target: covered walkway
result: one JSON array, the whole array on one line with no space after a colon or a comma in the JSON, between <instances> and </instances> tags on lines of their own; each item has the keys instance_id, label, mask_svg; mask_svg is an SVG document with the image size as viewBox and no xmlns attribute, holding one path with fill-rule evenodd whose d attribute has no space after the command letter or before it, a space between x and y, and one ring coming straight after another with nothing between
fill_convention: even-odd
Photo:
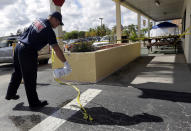
<instances>
[{"instance_id":1,"label":"covered walkway","mask_svg":"<svg viewBox=\"0 0 191 131\"><path fill-rule=\"evenodd\" d=\"M143 16L148 19L147 25L149 28L151 24L155 26L156 22L165 21L169 20L182 19L182 26L181 33L190 33L191 23L191 16L190 18L191 10L191 1L189 0L167 0L169 1L163 0L117 0L113 0L116 4L116 20L117 28L116 33L118 42L120 43L121 38L122 34L121 29L121 5L137 13L138 37L139 36L140 38L141 34L141 16ZM182 39L183 44L182 45L184 51L185 59L186 57L186 61L189 65L191 62L191 46L190 41L191 36L189 35L185 35ZM148 37L150 37L150 31L148 31Z\"/></svg>"},{"instance_id":2,"label":"covered walkway","mask_svg":"<svg viewBox=\"0 0 191 131\"><path fill-rule=\"evenodd\" d=\"M143 89L141 88L148 89L165 91L180 92L190 92L191 94L191 72L187 63L186 62L183 54L174 54L170 50L162 51L164 52L155 53L147 55L143 55L139 58L135 60L135 61L124 67L105 80L100 83L102 83L114 85L133 86L132 87ZM144 50L142 53L146 52L146 49L141 49ZM190 97L191 99L191 95L190 93Z\"/></svg>"}]
</instances>

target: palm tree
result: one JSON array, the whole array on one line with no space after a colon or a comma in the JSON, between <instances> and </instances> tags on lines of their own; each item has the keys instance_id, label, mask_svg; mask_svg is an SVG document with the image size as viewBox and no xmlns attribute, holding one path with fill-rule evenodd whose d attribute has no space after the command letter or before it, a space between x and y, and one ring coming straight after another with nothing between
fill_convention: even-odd
<instances>
[{"instance_id":1,"label":"palm tree","mask_svg":"<svg viewBox=\"0 0 191 131\"><path fill-rule=\"evenodd\" d=\"M108 29L107 28L104 23L102 26L98 26L96 29L98 37L99 36L105 36L107 32Z\"/></svg>"},{"instance_id":2,"label":"palm tree","mask_svg":"<svg viewBox=\"0 0 191 131\"><path fill-rule=\"evenodd\" d=\"M129 33L129 38L133 41L135 41L138 36L137 37L137 32L138 26L133 24L129 25L128 24L128 28L127 26Z\"/></svg>"},{"instance_id":3,"label":"palm tree","mask_svg":"<svg viewBox=\"0 0 191 131\"><path fill-rule=\"evenodd\" d=\"M137 30L137 25L131 24L132 25L128 25L128 27L127 27L130 33L131 32L136 32Z\"/></svg>"},{"instance_id":4,"label":"palm tree","mask_svg":"<svg viewBox=\"0 0 191 131\"><path fill-rule=\"evenodd\" d=\"M122 31L122 35L125 36L129 36L130 33L128 29L128 26L124 26Z\"/></svg>"},{"instance_id":5,"label":"palm tree","mask_svg":"<svg viewBox=\"0 0 191 131\"><path fill-rule=\"evenodd\" d=\"M141 30L141 35L146 36L144 35L148 32L149 28L144 28L142 29Z\"/></svg>"}]
</instances>

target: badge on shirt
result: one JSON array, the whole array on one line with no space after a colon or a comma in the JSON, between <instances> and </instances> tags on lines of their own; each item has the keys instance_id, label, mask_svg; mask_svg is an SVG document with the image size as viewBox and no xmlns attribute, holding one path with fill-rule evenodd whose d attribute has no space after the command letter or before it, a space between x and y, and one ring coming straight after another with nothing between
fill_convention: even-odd
<instances>
[{"instance_id":1,"label":"badge on shirt","mask_svg":"<svg viewBox=\"0 0 191 131\"><path fill-rule=\"evenodd\" d=\"M46 26L43 22L39 20L35 20L32 25L34 29L38 32L39 32L45 28Z\"/></svg>"}]
</instances>

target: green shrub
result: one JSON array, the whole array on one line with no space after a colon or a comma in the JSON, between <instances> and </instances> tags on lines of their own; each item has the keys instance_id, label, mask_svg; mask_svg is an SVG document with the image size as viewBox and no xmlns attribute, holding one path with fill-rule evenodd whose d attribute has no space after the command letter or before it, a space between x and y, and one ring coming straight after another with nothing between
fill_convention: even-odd
<instances>
[{"instance_id":1,"label":"green shrub","mask_svg":"<svg viewBox=\"0 0 191 131\"><path fill-rule=\"evenodd\" d=\"M79 43L74 43L71 48L71 52L88 52L95 51L95 49L92 45L92 42L81 42Z\"/></svg>"}]
</instances>

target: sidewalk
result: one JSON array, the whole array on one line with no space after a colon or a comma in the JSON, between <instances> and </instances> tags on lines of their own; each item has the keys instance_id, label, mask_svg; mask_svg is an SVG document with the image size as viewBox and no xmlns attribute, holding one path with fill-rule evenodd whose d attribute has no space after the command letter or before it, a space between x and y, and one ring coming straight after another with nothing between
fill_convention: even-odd
<instances>
[{"instance_id":1,"label":"sidewalk","mask_svg":"<svg viewBox=\"0 0 191 131\"><path fill-rule=\"evenodd\" d=\"M185 62L184 57L182 54L174 55L164 55L160 54L162 55L155 56L139 74L131 83L131 85L137 88L151 89L156 90L170 91L179 92L191 93L191 73L188 66Z\"/></svg>"}]
</instances>

